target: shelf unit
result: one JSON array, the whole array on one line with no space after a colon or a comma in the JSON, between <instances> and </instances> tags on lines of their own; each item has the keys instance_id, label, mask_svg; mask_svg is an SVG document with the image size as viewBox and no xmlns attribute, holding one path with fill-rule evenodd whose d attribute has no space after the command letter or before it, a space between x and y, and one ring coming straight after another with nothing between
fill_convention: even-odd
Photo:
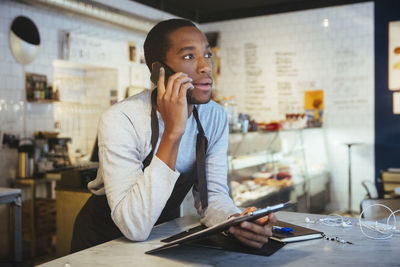
<instances>
[{"instance_id":1,"label":"shelf unit","mask_svg":"<svg viewBox=\"0 0 400 267\"><path fill-rule=\"evenodd\" d=\"M13 186L21 189L23 193L25 189L28 189L30 201L22 201L22 215L23 219L22 224L22 232L24 259L27 258L33 259L38 255L48 253L48 249L52 248L53 237L55 236L56 224L56 217L55 200L52 196L52 181L45 179L24 178L18 179L12 181ZM37 198L37 187L42 185L46 186L46 198Z\"/></svg>"}]
</instances>

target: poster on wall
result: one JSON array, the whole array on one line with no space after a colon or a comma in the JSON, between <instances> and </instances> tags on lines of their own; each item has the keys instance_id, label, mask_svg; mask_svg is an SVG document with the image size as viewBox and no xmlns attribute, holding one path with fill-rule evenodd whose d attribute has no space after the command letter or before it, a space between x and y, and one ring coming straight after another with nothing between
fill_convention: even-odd
<instances>
[{"instance_id":1,"label":"poster on wall","mask_svg":"<svg viewBox=\"0 0 400 267\"><path fill-rule=\"evenodd\" d=\"M389 23L389 90L400 90L400 21L394 21Z\"/></svg>"},{"instance_id":2,"label":"poster on wall","mask_svg":"<svg viewBox=\"0 0 400 267\"><path fill-rule=\"evenodd\" d=\"M397 92L393 93L393 114L399 115L400 113L400 92Z\"/></svg>"},{"instance_id":3,"label":"poster on wall","mask_svg":"<svg viewBox=\"0 0 400 267\"><path fill-rule=\"evenodd\" d=\"M323 122L324 99L324 91L322 90L312 90L308 91L304 91L304 105L305 111L307 118L307 127L321 127Z\"/></svg>"}]
</instances>

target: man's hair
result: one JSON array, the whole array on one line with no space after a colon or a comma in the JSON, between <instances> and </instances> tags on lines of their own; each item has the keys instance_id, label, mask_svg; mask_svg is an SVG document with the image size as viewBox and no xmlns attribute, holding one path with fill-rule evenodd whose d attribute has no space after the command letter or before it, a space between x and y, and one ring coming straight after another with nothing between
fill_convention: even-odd
<instances>
[{"instance_id":1,"label":"man's hair","mask_svg":"<svg viewBox=\"0 0 400 267\"><path fill-rule=\"evenodd\" d=\"M195 27L197 28L195 24L188 20L182 19L170 19L168 20L162 21L157 24L152 28L148 34L144 43L144 54L147 66L151 72L152 68L152 63L158 61L165 61L166 54L170 47L170 42L169 37L170 33L179 29L183 27Z\"/></svg>"}]
</instances>

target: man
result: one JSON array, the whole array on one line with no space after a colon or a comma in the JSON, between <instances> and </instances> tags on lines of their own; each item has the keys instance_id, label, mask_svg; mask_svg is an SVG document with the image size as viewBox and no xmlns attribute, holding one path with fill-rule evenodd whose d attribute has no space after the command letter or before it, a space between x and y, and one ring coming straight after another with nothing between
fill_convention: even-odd
<instances>
[{"instance_id":1,"label":"man","mask_svg":"<svg viewBox=\"0 0 400 267\"><path fill-rule=\"evenodd\" d=\"M100 167L97 178L87 185L93 194L79 214L75 223L71 251L76 251L117 238L122 235L131 240L142 241L147 239L154 225L178 217L180 204L192 186L196 209L202 218L201 222L208 227L234 216L240 215L240 210L235 207L228 193L226 160L228 132L228 121L224 108L210 100L212 85L211 49L204 34L189 20L173 19L158 23L149 33L144 44L146 63L151 71L155 62L162 62L177 73L169 77L165 86L165 69L161 68L157 88L152 92L146 91L114 105L103 114L99 124L98 135ZM255 223L245 222L239 227L232 227L228 230L240 241L250 246L261 247L272 234L272 225L276 220L273 214L269 214L268 221Z\"/></svg>"}]
</instances>

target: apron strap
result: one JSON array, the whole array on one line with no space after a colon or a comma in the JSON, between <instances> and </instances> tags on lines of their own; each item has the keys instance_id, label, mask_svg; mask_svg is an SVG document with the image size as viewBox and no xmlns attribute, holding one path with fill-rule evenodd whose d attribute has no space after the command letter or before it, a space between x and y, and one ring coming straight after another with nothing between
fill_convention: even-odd
<instances>
[{"instance_id":1,"label":"apron strap","mask_svg":"<svg viewBox=\"0 0 400 267\"><path fill-rule=\"evenodd\" d=\"M193 109L193 114L197 125L198 131L196 143L196 166L197 178L195 184L195 188L200 194L200 199L203 209L207 208L208 204L208 194L206 174L205 167L205 160L208 143L207 137L205 135L203 128L199 119L198 111L195 105ZM157 89L154 89L151 95L151 101L152 105L151 114L151 130L152 128L151 143L152 147L150 152L143 162L143 170L149 165L153 157L155 148L156 147L159 135L159 128L157 115L156 111L157 101Z\"/></svg>"},{"instance_id":2,"label":"apron strap","mask_svg":"<svg viewBox=\"0 0 400 267\"><path fill-rule=\"evenodd\" d=\"M198 115L198 111L195 105L193 109L193 114L197 124L198 131L196 145L196 164L197 178L195 184L196 189L200 192L200 198L202 209L206 209L208 205L208 193L206 173L205 167L206 168L205 160L208 143L207 137L206 137L200 121Z\"/></svg>"},{"instance_id":3,"label":"apron strap","mask_svg":"<svg viewBox=\"0 0 400 267\"><path fill-rule=\"evenodd\" d=\"M156 147L159 135L159 126L158 121L156 108L157 104L157 89L152 90L151 98L151 102L152 106L151 113L151 128L152 132L151 137L151 151L148 155L143 162L143 170L149 165L153 157L155 148Z\"/></svg>"}]
</instances>

